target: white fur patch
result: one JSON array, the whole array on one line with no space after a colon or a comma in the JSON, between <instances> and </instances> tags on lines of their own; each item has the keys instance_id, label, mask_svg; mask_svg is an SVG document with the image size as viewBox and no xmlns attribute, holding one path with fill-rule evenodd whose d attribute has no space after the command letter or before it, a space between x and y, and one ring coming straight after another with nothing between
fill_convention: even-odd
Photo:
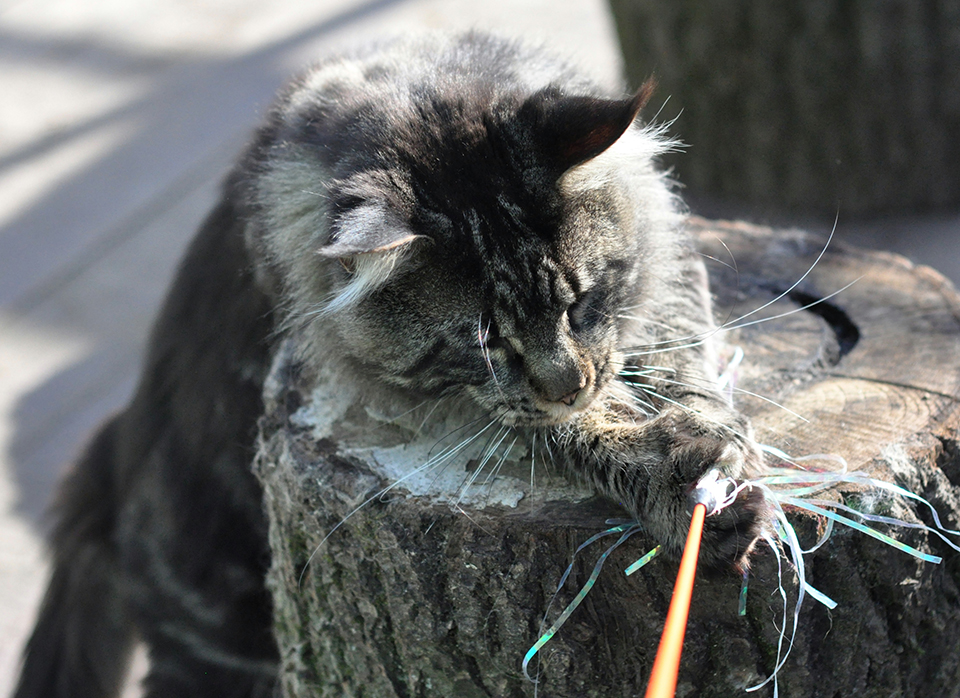
<instances>
[{"instance_id":1,"label":"white fur patch","mask_svg":"<svg viewBox=\"0 0 960 698\"><path fill-rule=\"evenodd\" d=\"M654 162L656 158L679 147L680 143L667 137L665 133L665 127L649 126L642 127L636 126L630 128L609 148L590 160L572 169L564 175L560 182L563 189L572 194L601 188L625 177L638 178L651 189L664 190L664 175L656 169Z\"/></svg>"},{"instance_id":2,"label":"white fur patch","mask_svg":"<svg viewBox=\"0 0 960 698\"><path fill-rule=\"evenodd\" d=\"M334 295L332 299L323 308L322 314L328 314L340 311L357 303L386 282L399 262L406 255L407 245L382 252L374 252L355 255L349 258L355 266L352 277L348 284Z\"/></svg>"}]
</instances>

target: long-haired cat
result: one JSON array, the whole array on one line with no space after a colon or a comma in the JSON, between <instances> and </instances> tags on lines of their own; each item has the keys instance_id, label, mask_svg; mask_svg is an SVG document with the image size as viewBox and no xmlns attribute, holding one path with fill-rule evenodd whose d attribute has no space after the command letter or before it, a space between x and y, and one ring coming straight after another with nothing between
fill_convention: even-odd
<instances>
[{"instance_id":1,"label":"long-haired cat","mask_svg":"<svg viewBox=\"0 0 960 698\"><path fill-rule=\"evenodd\" d=\"M653 160L667 147L658 130L634 124L650 92L612 99L566 64L535 48L478 33L397 40L322 62L286 88L225 184L222 197L191 246L153 332L142 378L131 404L102 429L60 489L53 540L53 575L26 656L17 698L111 696L119 689L129 648L138 637L149 647L148 696L269 696L274 690L277 654L271 631L271 601L263 582L270 559L260 490L250 470L262 385L276 340L292 328L303 337L303 360L337 372L338 380L361 385L372 403L380 392L472 402L503 423L547 432L553 456L569 472L620 503L671 551L681 547L688 519L686 500L690 485L712 467L734 477L760 462L747 423L713 390L718 362L705 271L682 228L678 204ZM744 564L763 519L759 504L748 494L708 522L702 558L709 565ZM652 352L663 379L627 375Z\"/></svg>"}]
</instances>

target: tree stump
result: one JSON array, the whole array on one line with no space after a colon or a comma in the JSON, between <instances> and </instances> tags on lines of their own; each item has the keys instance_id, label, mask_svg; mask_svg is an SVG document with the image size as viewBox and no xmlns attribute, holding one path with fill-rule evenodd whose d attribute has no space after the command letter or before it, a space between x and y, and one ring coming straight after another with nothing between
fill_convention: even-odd
<instances>
[{"instance_id":1,"label":"tree stump","mask_svg":"<svg viewBox=\"0 0 960 698\"><path fill-rule=\"evenodd\" d=\"M264 486L274 560L269 582L276 602L276 630L283 661L283 696L292 697L534 696L535 688L521 673L521 659L543 631L541 624L575 548L625 512L543 467L533 447L494 427L475 441L476 449L410 478L378 497L403 472L429 463L466 434L447 436L459 419L437 407L424 425L422 411L388 417L358 407L355 395L332 394L323 376L305 376L288 345L278 356L266 393L267 404L255 468ZM736 400L754 418L759 440L793 454L836 453L875 477L899 483L933 502L949 527L960 520L960 445L960 298L946 279L899 257L832 245L808 274L825 243L802 232L691 220L709 264L719 317L729 321L725 339L746 352L738 385L783 406L744 394ZM960 696L960 555L919 529L899 530L897 537L945 558L942 565L929 564L845 528L807 560L808 581L839 603L833 612L810 601L803 608L791 657L779 674L781 696ZM540 697L635 696L644 692L675 578L677 561L658 558L629 578L622 571L656 543L640 533L614 552L586 600L532 662ZM769 552L756 555L745 617L737 615L739 576L697 579L676 695L732 697L768 676L774 667L782 615L775 557ZM567 584L549 609L550 623L581 588L604 546L578 554ZM456 492L485 449L496 454L465 495ZM901 508L894 515L913 522L926 515ZM795 578L785 573L787 593L796 594ZM814 536L809 519L797 528Z\"/></svg>"},{"instance_id":2,"label":"tree stump","mask_svg":"<svg viewBox=\"0 0 960 698\"><path fill-rule=\"evenodd\" d=\"M660 98L670 97L659 120L678 119L673 130L690 146L672 162L690 192L780 208L800 208L835 215L838 204L843 214L907 211L960 204L960 4L955 0L866 2L857 0L760 0L732 3L722 0L610 0L630 82L638 87L651 73L658 77Z\"/></svg>"}]
</instances>

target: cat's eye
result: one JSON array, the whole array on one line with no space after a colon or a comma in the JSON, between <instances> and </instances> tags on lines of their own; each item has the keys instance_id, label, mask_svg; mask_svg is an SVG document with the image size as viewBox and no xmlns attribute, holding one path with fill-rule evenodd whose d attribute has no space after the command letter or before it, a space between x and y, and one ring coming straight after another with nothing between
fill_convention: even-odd
<instances>
[{"instance_id":1,"label":"cat's eye","mask_svg":"<svg viewBox=\"0 0 960 698\"><path fill-rule=\"evenodd\" d=\"M598 323L602 316L599 307L600 295L597 291L591 290L583 295L576 301L567 308L567 315L571 330L575 332L584 332L590 330Z\"/></svg>"},{"instance_id":2,"label":"cat's eye","mask_svg":"<svg viewBox=\"0 0 960 698\"><path fill-rule=\"evenodd\" d=\"M509 361L516 359L519 355L517 349L509 339L498 336L490 336L486 342L486 346L489 351L500 350L504 352L505 358Z\"/></svg>"},{"instance_id":3,"label":"cat's eye","mask_svg":"<svg viewBox=\"0 0 960 698\"><path fill-rule=\"evenodd\" d=\"M330 209L331 217L335 220L339 220L351 211L355 210L365 204L366 200L362 197L346 194L333 197Z\"/></svg>"}]
</instances>

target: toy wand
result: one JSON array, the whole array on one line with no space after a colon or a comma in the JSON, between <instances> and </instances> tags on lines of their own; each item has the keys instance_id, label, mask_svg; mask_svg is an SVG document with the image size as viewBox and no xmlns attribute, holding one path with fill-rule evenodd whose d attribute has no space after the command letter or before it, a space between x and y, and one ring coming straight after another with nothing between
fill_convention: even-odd
<instances>
[{"instance_id":1,"label":"toy wand","mask_svg":"<svg viewBox=\"0 0 960 698\"><path fill-rule=\"evenodd\" d=\"M675 694L681 654L690 605L706 509L706 505L699 501L693 509L692 518L663 632L652 670L645 698L673 698Z\"/></svg>"}]
</instances>

